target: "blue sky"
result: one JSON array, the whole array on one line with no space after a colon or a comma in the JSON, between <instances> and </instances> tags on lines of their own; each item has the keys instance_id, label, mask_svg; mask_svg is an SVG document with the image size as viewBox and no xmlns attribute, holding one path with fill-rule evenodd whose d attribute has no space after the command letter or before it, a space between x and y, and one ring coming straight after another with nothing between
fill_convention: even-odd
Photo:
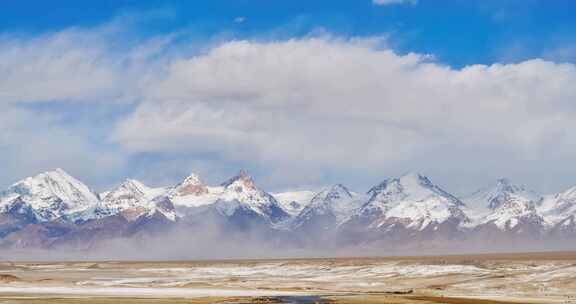
<instances>
[{"instance_id":1,"label":"blue sky","mask_svg":"<svg viewBox=\"0 0 576 304\"><path fill-rule=\"evenodd\" d=\"M417 4L375 5L368 0L332 1L325 0L311 1L228 0L200 1L150 1L110 0L82 2L70 0L60 1L5 1L0 12L0 29L5 32L19 32L33 34L64 29L68 27L86 27L97 26L119 16L128 15L148 16L138 22L137 34L144 36L164 34L185 29L193 31L195 35L209 37L226 33L234 37L249 37L265 35L277 35L287 37L306 35L321 28L336 34L351 36L391 35L393 45L398 51L432 54L445 63L456 66L468 64L517 61L522 59L554 55L550 53L557 49L576 44L575 32L576 22L573 13L576 8L576 3L570 0L538 1L489 0L481 1L455 0L435 1L419 0ZM246 22L238 24L233 21L238 17L246 18ZM568 56L559 60L575 60Z\"/></svg>"},{"instance_id":2,"label":"blue sky","mask_svg":"<svg viewBox=\"0 0 576 304\"><path fill-rule=\"evenodd\" d=\"M4 1L0 6L0 94L0 105L4 106L0 154L7 162L0 176L0 184L7 185L25 176L60 166L102 191L127 177L137 177L153 185L170 184L194 170L214 184L243 167L249 169L264 187L275 190L314 187L341 181L361 191L387 177L420 170L455 192L466 192L504 175L541 191L555 191L576 184L576 177L565 164L574 161L572 138L564 130L571 127L574 67L576 60L576 5L575 1L432 0L386 1L284 1L280 0L142 1L121 0L83 1Z\"/></svg>"}]
</instances>

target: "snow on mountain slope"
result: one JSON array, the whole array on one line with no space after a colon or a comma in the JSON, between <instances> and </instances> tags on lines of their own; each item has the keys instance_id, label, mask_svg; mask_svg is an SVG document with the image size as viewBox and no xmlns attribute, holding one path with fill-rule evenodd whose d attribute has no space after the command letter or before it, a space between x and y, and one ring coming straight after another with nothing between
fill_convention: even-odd
<instances>
[{"instance_id":1,"label":"snow on mountain slope","mask_svg":"<svg viewBox=\"0 0 576 304\"><path fill-rule=\"evenodd\" d=\"M498 229L509 231L513 230L520 224L532 226L535 229L541 229L545 222L543 218L539 213L536 207L542 201L542 197L520 185L516 185L507 179L499 179L494 186L484 188L463 199L467 206L466 211L472 219L469 226L473 227L490 224L494 224Z\"/></svg>"},{"instance_id":2,"label":"snow on mountain slope","mask_svg":"<svg viewBox=\"0 0 576 304\"><path fill-rule=\"evenodd\" d=\"M350 191L341 184L337 184L323 189L314 196L309 203L294 219L292 225L294 228L309 227L318 225L325 229L333 226L337 226L349 217L362 205L365 200L363 196L357 194Z\"/></svg>"},{"instance_id":3,"label":"snow on mountain slope","mask_svg":"<svg viewBox=\"0 0 576 304\"><path fill-rule=\"evenodd\" d=\"M207 187L200 179L198 175L194 174L191 174L181 182L175 186L170 189L168 195L172 197L173 196L187 196L189 195L200 196L209 192Z\"/></svg>"},{"instance_id":4,"label":"snow on mountain slope","mask_svg":"<svg viewBox=\"0 0 576 304\"><path fill-rule=\"evenodd\" d=\"M313 191L304 190L302 191L296 191L276 193L271 193L276 199L285 211L291 215L294 216L301 212L310 202L316 193Z\"/></svg>"},{"instance_id":5,"label":"snow on mountain slope","mask_svg":"<svg viewBox=\"0 0 576 304\"><path fill-rule=\"evenodd\" d=\"M539 212L544 216L548 224L553 225L558 224L562 221L565 226L572 221L565 221L565 219L569 218L576 215L576 187L572 187L558 194L546 196L538 207Z\"/></svg>"},{"instance_id":6,"label":"snow on mountain slope","mask_svg":"<svg viewBox=\"0 0 576 304\"><path fill-rule=\"evenodd\" d=\"M11 203L18 197L32 209L38 221L50 221L61 217L95 205L98 201L98 196L84 184L71 176L61 169L60 169L39 174L33 177L29 177L14 184L5 191L0 192L0 213L11 208Z\"/></svg>"},{"instance_id":7,"label":"snow on mountain slope","mask_svg":"<svg viewBox=\"0 0 576 304\"><path fill-rule=\"evenodd\" d=\"M224 187L211 187L202 182L198 175L194 174L191 174L180 183L168 190L167 195L169 197L176 207L194 208L212 204L217 201L224 191Z\"/></svg>"},{"instance_id":8,"label":"snow on mountain slope","mask_svg":"<svg viewBox=\"0 0 576 304\"><path fill-rule=\"evenodd\" d=\"M502 205L495 209L493 213L489 214L481 219L480 225L492 223L502 230L512 230L520 224L525 223L539 229L546 223L543 218L537 211L535 203L531 201L523 200L517 197L512 197L512 198L502 203Z\"/></svg>"},{"instance_id":9,"label":"snow on mountain slope","mask_svg":"<svg viewBox=\"0 0 576 304\"><path fill-rule=\"evenodd\" d=\"M503 179L498 179L496 184L490 187L483 188L469 195L462 198L467 207L466 210L469 215L472 219L474 224L478 224L484 218L488 216L508 201L530 201L536 203L542 200L542 197L521 185L514 185L509 179L501 178Z\"/></svg>"},{"instance_id":10,"label":"snow on mountain slope","mask_svg":"<svg viewBox=\"0 0 576 304\"><path fill-rule=\"evenodd\" d=\"M145 213L151 214L158 211L165 215L168 219L175 220L175 214L173 210L166 210L163 208L158 208L158 199L166 192L166 188L151 188L146 186L137 180L128 179L116 188L108 192L97 205L93 211L86 211L82 217L84 219L95 218L99 218L129 211L133 213L136 217Z\"/></svg>"},{"instance_id":11,"label":"snow on mountain slope","mask_svg":"<svg viewBox=\"0 0 576 304\"><path fill-rule=\"evenodd\" d=\"M417 230L423 230L431 224L440 224L450 221L457 223L464 223L470 221L462 209L464 205L459 199L435 185L426 177L420 174L410 173L397 178L387 179L367 192L371 196L366 204L353 216L352 220L366 224L372 229L400 223L407 228Z\"/></svg>"},{"instance_id":12,"label":"snow on mountain slope","mask_svg":"<svg viewBox=\"0 0 576 304\"><path fill-rule=\"evenodd\" d=\"M290 216L284 211L276 199L271 195L257 188L253 180L246 171L242 170L239 174L232 178L222 184L223 191L214 205L217 211L221 214L228 217L234 216L242 216L241 213L248 213L259 216L269 223L277 223Z\"/></svg>"}]
</instances>

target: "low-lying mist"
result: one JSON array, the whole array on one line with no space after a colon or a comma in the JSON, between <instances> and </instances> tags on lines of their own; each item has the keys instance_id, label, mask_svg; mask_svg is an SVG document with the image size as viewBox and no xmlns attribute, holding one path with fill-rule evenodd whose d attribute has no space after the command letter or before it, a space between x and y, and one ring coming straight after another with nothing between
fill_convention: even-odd
<instances>
[{"instance_id":1,"label":"low-lying mist","mask_svg":"<svg viewBox=\"0 0 576 304\"><path fill-rule=\"evenodd\" d=\"M272 235L264 235L260 232L245 231L232 233L214 225L198 227L194 229L179 227L167 232L101 240L79 246L78 244L39 249L32 248L4 249L0 251L0 260L9 261L117 261L215 260L244 259L323 258L443 255L484 254L491 253L569 251L576 250L576 243L559 240L504 240L500 242L464 239L460 240L394 241L385 241L357 244L343 243L334 238L315 239L305 243L294 242L284 236Z\"/></svg>"}]
</instances>

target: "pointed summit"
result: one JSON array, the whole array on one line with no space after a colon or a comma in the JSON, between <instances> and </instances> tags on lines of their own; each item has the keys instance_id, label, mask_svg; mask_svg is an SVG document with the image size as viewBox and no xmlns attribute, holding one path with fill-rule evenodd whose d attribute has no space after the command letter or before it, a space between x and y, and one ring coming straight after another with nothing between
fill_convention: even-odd
<instances>
[{"instance_id":1,"label":"pointed summit","mask_svg":"<svg viewBox=\"0 0 576 304\"><path fill-rule=\"evenodd\" d=\"M116 190L121 189L127 191L140 195L145 196L147 191L149 191L150 188L149 188L139 181L132 179L126 179Z\"/></svg>"},{"instance_id":2,"label":"pointed summit","mask_svg":"<svg viewBox=\"0 0 576 304\"><path fill-rule=\"evenodd\" d=\"M432 182L426 176L416 172L410 172L403 175L399 178L398 179L401 184L410 185L418 185L426 187L430 187L433 186Z\"/></svg>"},{"instance_id":3,"label":"pointed summit","mask_svg":"<svg viewBox=\"0 0 576 304\"><path fill-rule=\"evenodd\" d=\"M514 184L509 178L501 178L497 180L495 185L491 187L486 187L475 192L471 195L464 199L470 203L472 207L482 208L484 207L490 210L494 210L500 207L505 202L511 200L518 200L531 201L535 203L539 202L543 198L530 190L525 187L526 186Z\"/></svg>"},{"instance_id":4,"label":"pointed summit","mask_svg":"<svg viewBox=\"0 0 576 304\"><path fill-rule=\"evenodd\" d=\"M45 172L45 174L57 174L63 176L71 177L64 169L60 168L57 168L51 171Z\"/></svg>"},{"instance_id":5,"label":"pointed summit","mask_svg":"<svg viewBox=\"0 0 576 304\"><path fill-rule=\"evenodd\" d=\"M132 179L127 179L117 187L111 191L107 193L103 200L104 205L111 206L133 206L141 204L148 201L152 199L150 193L151 189L140 182L136 180Z\"/></svg>"},{"instance_id":6,"label":"pointed summit","mask_svg":"<svg viewBox=\"0 0 576 304\"><path fill-rule=\"evenodd\" d=\"M141 182L133 179L126 179L123 183L105 195L102 200L91 214L85 214L82 218L100 218L121 213L130 214L127 218L133 220L146 213L151 214L158 210L156 199L163 195L166 189L162 188L151 188L145 185ZM167 218L172 219L171 215Z\"/></svg>"},{"instance_id":7,"label":"pointed summit","mask_svg":"<svg viewBox=\"0 0 576 304\"><path fill-rule=\"evenodd\" d=\"M240 170L238 174L230 179L223 183L222 184L223 187L228 188L232 186L243 186L249 188L254 188L255 186L254 182L251 176L250 176L246 170L242 169L243 170Z\"/></svg>"},{"instance_id":8,"label":"pointed summit","mask_svg":"<svg viewBox=\"0 0 576 304\"><path fill-rule=\"evenodd\" d=\"M409 173L399 177L385 180L368 191L370 198L350 220L346 225L352 226L357 225L364 227L369 230L391 231L401 226L413 230L436 229L441 226L451 226L450 231L457 231L460 224L469 221L461 209L463 203L454 196L435 185L426 176L416 173Z\"/></svg>"},{"instance_id":9,"label":"pointed summit","mask_svg":"<svg viewBox=\"0 0 576 304\"><path fill-rule=\"evenodd\" d=\"M311 203L320 202L326 202L330 203L338 200L347 199L351 199L353 196L351 192L342 184L335 184L335 185L325 188L318 193L312 198Z\"/></svg>"},{"instance_id":10,"label":"pointed summit","mask_svg":"<svg viewBox=\"0 0 576 304\"><path fill-rule=\"evenodd\" d=\"M544 220L538 212L536 206L542 201L542 197L534 192L527 189L524 186L515 184L509 178L499 178L493 186L483 188L464 198L468 208L467 212L472 219L471 224L478 227L488 227L494 225L497 229L512 232L518 230L529 230L535 233L543 228Z\"/></svg>"},{"instance_id":11,"label":"pointed summit","mask_svg":"<svg viewBox=\"0 0 576 304\"><path fill-rule=\"evenodd\" d=\"M242 218L241 223L253 216L269 223L275 223L289 216L280 206L280 205L273 196L257 187L252 179L245 170L241 170L238 174L222 184L224 188L215 205L217 211L226 217L239 219Z\"/></svg>"},{"instance_id":12,"label":"pointed summit","mask_svg":"<svg viewBox=\"0 0 576 304\"><path fill-rule=\"evenodd\" d=\"M181 184L187 184L185 185L195 184L193 185L203 184L201 180L200 179L199 175L195 174L196 173L192 173L187 177L185 178Z\"/></svg>"},{"instance_id":13,"label":"pointed summit","mask_svg":"<svg viewBox=\"0 0 576 304\"><path fill-rule=\"evenodd\" d=\"M198 175L192 173L187 177L180 183L175 186L169 191L168 196L172 197L179 196L187 196L191 195L196 196L200 196L208 193L209 191L208 187L201 180Z\"/></svg>"},{"instance_id":14,"label":"pointed summit","mask_svg":"<svg viewBox=\"0 0 576 304\"><path fill-rule=\"evenodd\" d=\"M343 184L336 184L325 188L319 192L313 197L308 205L297 215L292 224L293 228L307 230L309 233L318 228L322 230L334 228L354 213L362 205L363 200L357 198L357 195L348 190Z\"/></svg>"},{"instance_id":15,"label":"pointed summit","mask_svg":"<svg viewBox=\"0 0 576 304\"><path fill-rule=\"evenodd\" d=\"M439 187L433 184L429 178L419 173L407 173L398 178L387 179L370 189L368 193L371 197L369 203L385 204L389 202L395 202L405 200L416 201L422 201L435 196L439 196L449 200L452 203L458 206L462 206L464 204L451 194L445 191Z\"/></svg>"}]
</instances>

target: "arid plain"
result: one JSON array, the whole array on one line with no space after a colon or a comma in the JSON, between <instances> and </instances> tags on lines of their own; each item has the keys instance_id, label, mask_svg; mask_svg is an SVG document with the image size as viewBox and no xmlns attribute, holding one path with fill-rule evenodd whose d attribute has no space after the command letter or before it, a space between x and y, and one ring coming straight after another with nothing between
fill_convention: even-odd
<instances>
[{"instance_id":1,"label":"arid plain","mask_svg":"<svg viewBox=\"0 0 576 304\"><path fill-rule=\"evenodd\" d=\"M0 262L0 303L399 303L576 303L576 253L556 252L550 253L500 254L448 256L365 258L255 260L140 262Z\"/></svg>"}]
</instances>

